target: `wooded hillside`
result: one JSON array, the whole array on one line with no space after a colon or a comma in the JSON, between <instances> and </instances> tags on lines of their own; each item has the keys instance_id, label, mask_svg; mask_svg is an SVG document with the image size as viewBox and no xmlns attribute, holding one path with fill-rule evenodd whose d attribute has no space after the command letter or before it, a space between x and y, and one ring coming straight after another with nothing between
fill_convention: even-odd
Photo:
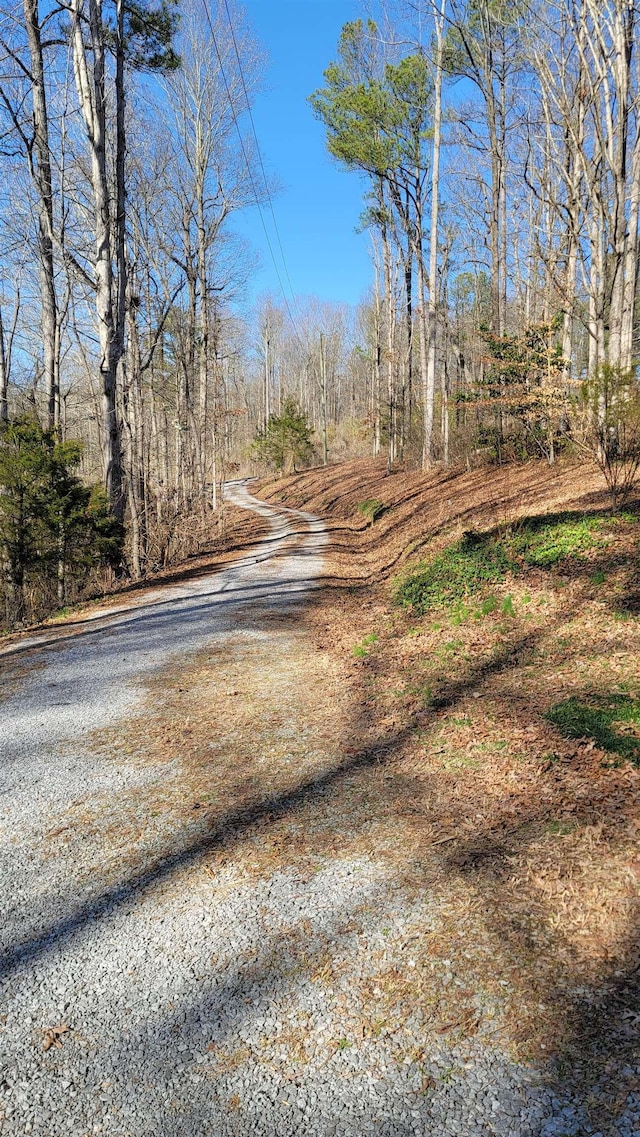
<instances>
[{"instance_id":1,"label":"wooded hillside","mask_svg":"<svg viewBox=\"0 0 640 1137\"><path fill-rule=\"evenodd\" d=\"M410 5L379 5L374 17L336 27L336 50L308 97L334 159L363 183L362 231L371 239L372 285L358 308L296 295L286 280L280 296L264 296L248 310L253 254L233 228L243 209L272 210L278 187L261 153L250 108L265 75L262 50L232 0L74 0L70 8L26 0L3 7L1 30L0 417L6 454L13 444L7 428L43 430L41 464L55 445L75 444L70 470L86 485L100 485L115 544L92 557L90 574L71 553L61 518L29 549L10 549L11 522L0 509L6 623L33 617L82 593L98 566L137 578L192 550L220 519L221 483L230 473L260 471L274 456L266 442L270 423L290 407L310 442L303 460L327 463L358 455L385 453L388 466L475 466L538 458L552 463L562 450L598 460L618 506L624 501L640 464L638 257L640 208L640 94L636 3L622 0L425 0ZM44 534L37 490L28 516Z\"/></svg>"}]
</instances>

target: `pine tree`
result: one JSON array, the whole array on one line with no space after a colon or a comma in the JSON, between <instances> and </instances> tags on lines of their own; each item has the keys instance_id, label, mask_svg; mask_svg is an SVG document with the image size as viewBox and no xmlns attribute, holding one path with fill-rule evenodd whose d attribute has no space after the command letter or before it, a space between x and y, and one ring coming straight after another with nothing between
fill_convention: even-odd
<instances>
[{"instance_id":1,"label":"pine tree","mask_svg":"<svg viewBox=\"0 0 640 1137\"><path fill-rule=\"evenodd\" d=\"M311 438L312 432L307 416L299 407L295 400L290 397L285 400L280 414L270 416L264 429L257 432L253 445L253 451L256 456L278 471L285 474L295 472L297 463L309 462L313 452Z\"/></svg>"}]
</instances>

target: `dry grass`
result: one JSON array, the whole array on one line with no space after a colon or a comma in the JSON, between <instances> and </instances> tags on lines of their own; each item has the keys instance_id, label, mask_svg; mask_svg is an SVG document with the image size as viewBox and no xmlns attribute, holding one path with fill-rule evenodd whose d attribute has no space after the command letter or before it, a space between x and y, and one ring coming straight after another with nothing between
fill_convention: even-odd
<instances>
[{"instance_id":1,"label":"dry grass","mask_svg":"<svg viewBox=\"0 0 640 1137\"><path fill-rule=\"evenodd\" d=\"M376 725L385 770L362 771L353 798L365 795L366 808L351 818L352 843L392 862L407 891L437 893L449 922L438 936L419 937L411 989L423 982L427 1000L442 998L429 982L429 966L439 945L473 990L492 990L500 999L502 1028L522 1055L565 1052L573 1061L599 1064L603 1049L623 1055L632 1044L637 1005L640 772L629 764L617 765L589 739L567 741L542 716L550 706L573 695L639 690L638 591L638 525L612 532L604 548L557 572L530 571L494 590L500 602L509 593L517 615L456 618L441 612L417 619L392 607L389 588L394 571L471 528L482 529L536 513L607 508L597 472L567 467L552 472L541 464L468 474L384 476L381 464L362 462L262 486L265 496L322 513L329 521L333 552L327 592L310 617L317 642L325 642L350 674L357 717ZM388 512L369 528L356 509L366 497L386 501ZM474 1029L470 1009L457 1016L466 1032ZM594 570L606 569L605 583L594 583ZM365 643L364 656L354 659L353 647Z\"/></svg>"},{"instance_id":2,"label":"dry grass","mask_svg":"<svg viewBox=\"0 0 640 1137\"><path fill-rule=\"evenodd\" d=\"M635 1044L638 1020L639 771L629 764L616 765L589 740L566 740L542 717L551 704L581 692L639 690L637 525L616 530L594 559L559 571L530 570L495 590L512 598L515 615L491 614L457 620L444 611L416 619L391 605L391 579L396 570L453 535L535 513L606 507L596 472L566 467L552 472L541 464L453 475L398 474L385 479L380 463L360 462L263 485L263 495L325 515L332 540L325 587L311 600L303 623L273 620L258 637L242 629L224 652L205 653L178 676L169 672L150 687L148 709L137 721L99 738L106 760L127 760L149 768L150 777L110 810L106 802L86 802L62 824L96 832L115 875L162 856L155 838L198 848L203 871L214 885L218 868L231 860L245 878L290 869L309 876L330 857L366 857L383 866L387 891L411 914L412 925L380 947L361 935L372 911L351 913L331 942L307 944L303 927L286 928L273 968L298 968L342 999L345 1045L382 1034L394 1040L398 1055L416 1056L412 1017L419 1010L427 1049L430 1036L485 1037L528 1059L553 1054L579 1077L630 1086L623 1071ZM371 496L387 502L388 510L371 528L357 511L357 503ZM305 1026L287 1045L302 1064ZM606 583L593 584L594 568L605 566ZM354 979L352 960L365 963Z\"/></svg>"}]
</instances>

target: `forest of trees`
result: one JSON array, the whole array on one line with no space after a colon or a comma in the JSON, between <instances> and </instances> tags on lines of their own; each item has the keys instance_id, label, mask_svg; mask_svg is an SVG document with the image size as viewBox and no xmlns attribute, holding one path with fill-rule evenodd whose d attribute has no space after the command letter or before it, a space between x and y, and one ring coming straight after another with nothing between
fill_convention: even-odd
<instances>
[{"instance_id":1,"label":"forest of trees","mask_svg":"<svg viewBox=\"0 0 640 1137\"><path fill-rule=\"evenodd\" d=\"M371 243L373 285L357 308L301 296L266 296L246 315L253 252L234 232L234 214L270 203L274 195L248 112L264 78L264 55L231 0L21 0L3 7L0 19L0 214L0 550L7 622L29 619L76 596L99 564L136 578L189 552L217 521L223 478L269 458L268 425L285 412L314 432L303 450L317 463L371 453L425 467L535 457L552 461L567 445L588 450L623 488L640 452L636 366L639 345L640 87L636 0L399 0L336 31L336 54L308 97L335 160L362 180L362 229ZM42 532L17 567L12 549L16 463L40 447L43 457L32 512ZM82 531L82 557L66 556L62 505L46 523L41 485L63 469L74 500L96 516Z\"/></svg>"}]
</instances>

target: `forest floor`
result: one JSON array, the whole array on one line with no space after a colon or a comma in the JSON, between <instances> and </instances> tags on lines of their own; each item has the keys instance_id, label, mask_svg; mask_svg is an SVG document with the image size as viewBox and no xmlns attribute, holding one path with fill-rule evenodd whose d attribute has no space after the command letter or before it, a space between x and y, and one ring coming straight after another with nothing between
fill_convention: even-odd
<instances>
[{"instance_id":1,"label":"forest floor","mask_svg":"<svg viewBox=\"0 0 640 1137\"><path fill-rule=\"evenodd\" d=\"M0 1133L57 1133L292 1135L504 1134L526 1137L630 1136L640 1131L638 957L638 845L639 525L635 513L612 519L595 472L538 464L467 473L385 473L382 463L359 461L250 487L276 511L256 520L255 565L231 559L218 577L196 575L92 626L5 659L3 716L16 715L14 760L1 764L3 878L9 883L0 1014ZM456 602L445 596L422 614L396 605L393 589L417 560L435 558L471 528L493 541L522 536L531 517L543 517L544 555L518 561ZM372 525L357 507L368 499L385 507ZM64 705L53 738L40 721ZM323 528L282 508L302 509L325 519ZM91 699L86 693L98 673L111 678Z\"/></svg>"},{"instance_id":2,"label":"forest floor","mask_svg":"<svg viewBox=\"0 0 640 1137\"><path fill-rule=\"evenodd\" d=\"M429 1007L433 1029L456 1038L469 1038L480 1028L474 997L480 985L496 1000L492 1029L512 1054L568 1072L588 1098L594 1083L602 1086L592 1101L602 1125L613 1125L629 1091L640 1089L638 1058L640 934L638 905L640 872L640 525L636 509L614 520L599 472L569 464L550 469L542 463L443 475L386 474L385 463L371 460L260 483L259 497L314 511L326 520L330 540L328 573L308 617L315 636L349 676L353 721L374 730L379 757L373 766L358 763L326 822L337 847L351 854L368 850L389 864L409 893L439 896L442 925L414 939L412 969L379 980L385 1014L396 1030L415 1005ZM394 588L420 559L432 559L470 530L485 534L518 533L532 524L547 528L546 554L458 601L437 603L422 614L394 604ZM590 547L562 556L562 525L602 514L602 524ZM460 985L443 990L437 960L448 959ZM372 524L357 507L373 499L384 509ZM558 707L561 728L544 717ZM362 744L354 728L354 755Z\"/></svg>"}]
</instances>

